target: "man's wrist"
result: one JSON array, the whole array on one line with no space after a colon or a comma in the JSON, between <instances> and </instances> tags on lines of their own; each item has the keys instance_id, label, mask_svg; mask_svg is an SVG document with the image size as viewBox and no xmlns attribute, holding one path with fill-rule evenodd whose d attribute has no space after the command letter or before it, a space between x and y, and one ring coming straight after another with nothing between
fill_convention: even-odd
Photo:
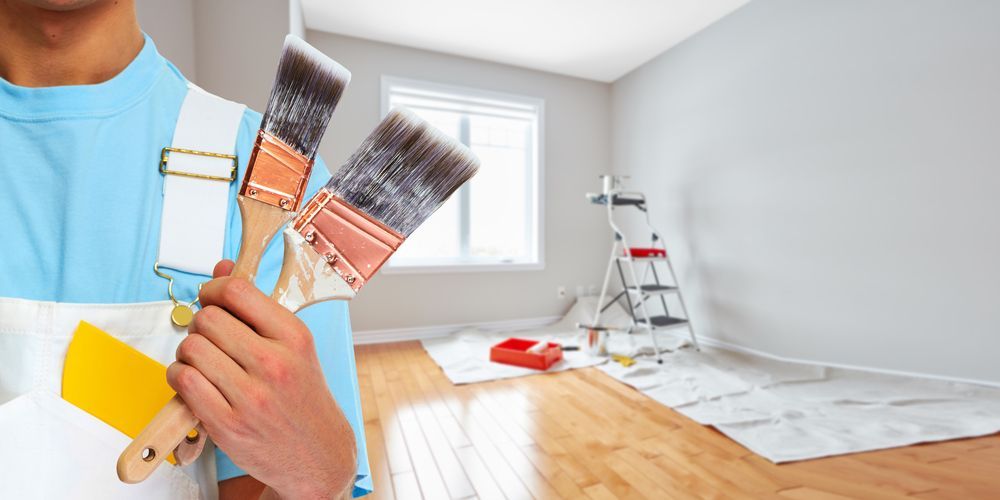
<instances>
[{"instance_id":1,"label":"man's wrist","mask_svg":"<svg viewBox=\"0 0 1000 500\"><path fill-rule=\"evenodd\" d=\"M314 483L297 485L298 487L287 491L279 492L269 487L261 496L261 500L314 500L350 499L354 484L353 477L349 480L345 481L339 481L337 485L332 482L325 484Z\"/></svg>"},{"instance_id":2,"label":"man's wrist","mask_svg":"<svg viewBox=\"0 0 1000 500\"><path fill-rule=\"evenodd\" d=\"M286 488L273 488L274 495L270 497L262 495L261 500L280 500L345 499L351 499L357 470L357 451L352 439L351 445L348 452L341 455L349 458L344 463L350 464L349 468L339 468L326 474L318 474L313 476L314 481L302 481L296 484L290 485Z\"/></svg>"}]
</instances>

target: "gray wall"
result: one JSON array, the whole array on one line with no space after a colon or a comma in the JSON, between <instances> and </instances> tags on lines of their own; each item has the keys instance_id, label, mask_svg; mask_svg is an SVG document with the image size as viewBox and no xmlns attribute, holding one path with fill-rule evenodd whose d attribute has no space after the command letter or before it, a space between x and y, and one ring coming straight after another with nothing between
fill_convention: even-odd
<instances>
[{"instance_id":1,"label":"gray wall","mask_svg":"<svg viewBox=\"0 0 1000 500\"><path fill-rule=\"evenodd\" d=\"M234 101L243 103L263 113L270 92L284 40L290 29L290 11L288 1L262 0L201 0L195 2L195 30L197 54L197 84L210 92Z\"/></svg>"},{"instance_id":2,"label":"gray wall","mask_svg":"<svg viewBox=\"0 0 1000 500\"><path fill-rule=\"evenodd\" d=\"M153 38L157 46L158 51L175 64L189 80L197 81L195 46L194 13L195 5L194 0L136 0L137 15L141 28Z\"/></svg>"},{"instance_id":3,"label":"gray wall","mask_svg":"<svg viewBox=\"0 0 1000 500\"><path fill-rule=\"evenodd\" d=\"M654 219L667 236L696 320L706 336L784 356L1000 382L1000 263L1000 28L1000 3L990 1L844 0L833 2L755 1L613 84L613 148L616 167L654 197Z\"/></svg>"},{"instance_id":4,"label":"gray wall","mask_svg":"<svg viewBox=\"0 0 1000 500\"><path fill-rule=\"evenodd\" d=\"M583 193L598 187L597 175L610 169L610 85L600 83L314 31L308 31L308 41L352 70L352 82L336 111L320 152L332 168L341 164L380 119L380 78L384 74L544 98L545 102L544 158L545 270L537 271L429 274L383 274L366 286L350 306L355 330L387 329L542 317L563 314L571 299L557 299L556 286L565 285L571 296L577 285L599 284L610 245L601 212L584 204Z\"/></svg>"},{"instance_id":5,"label":"gray wall","mask_svg":"<svg viewBox=\"0 0 1000 500\"><path fill-rule=\"evenodd\" d=\"M262 112L266 103L285 36L290 30L301 26L301 14L297 0L135 0L140 25L155 41L160 52L177 66L188 79L211 92L231 100L244 103Z\"/></svg>"}]
</instances>

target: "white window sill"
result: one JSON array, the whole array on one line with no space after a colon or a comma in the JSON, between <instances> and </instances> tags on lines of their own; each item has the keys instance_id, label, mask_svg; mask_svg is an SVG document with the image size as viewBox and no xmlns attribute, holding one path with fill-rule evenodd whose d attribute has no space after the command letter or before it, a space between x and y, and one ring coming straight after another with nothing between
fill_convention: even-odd
<instances>
[{"instance_id":1,"label":"white window sill","mask_svg":"<svg viewBox=\"0 0 1000 500\"><path fill-rule=\"evenodd\" d=\"M382 274L434 274L457 273L502 272L536 271L544 269L544 262L535 262L533 263L483 263L455 264L423 264L387 266L382 269Z\"/></svg>"}]
</instances>

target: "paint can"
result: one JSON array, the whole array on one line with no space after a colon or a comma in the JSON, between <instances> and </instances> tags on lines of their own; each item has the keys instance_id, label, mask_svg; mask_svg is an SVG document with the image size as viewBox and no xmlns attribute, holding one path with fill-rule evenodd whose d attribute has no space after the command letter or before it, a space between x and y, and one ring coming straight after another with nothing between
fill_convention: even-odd
<instances>
[{"instance_id":1,"label":"paint can","mask_svg":"<svg viewBox=\"0 0 1000 500\"><path fill-rule=\"evenodd\" d=\"M602 183L602 194L607 195L614 191L618 191L622 186L622 181L628 178L628 176L615 175L611 174L605 174L600 176Z\"/></svg>"},{"instance_id":2,"label":"paint can","mask_svg":"<svg viewBox=\"0 0 1000 500\"><path fill-rule=\"evenodd\" d=\"M593 356L608 356L607 345L607 338L608 332L605 330L587 329L587 344L588 353Z\"/></svg>"}]
</instances>

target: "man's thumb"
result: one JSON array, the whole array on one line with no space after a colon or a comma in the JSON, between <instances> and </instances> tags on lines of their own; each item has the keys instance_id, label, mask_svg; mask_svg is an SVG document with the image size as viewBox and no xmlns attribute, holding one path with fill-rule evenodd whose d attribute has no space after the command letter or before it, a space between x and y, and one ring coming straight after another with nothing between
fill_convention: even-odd
<instances>
[{"instance_id":1,"label":"man's thumb","mask_svg":"<svg viewBox=\"0 0 1000 500\"><path fill-rule=\"evenodd\" d=\"M213 279L228 276L231 274L235 264L232 260L225 259L218 262L215 266L213 272Z\"/></svg>"}]
</instances>

